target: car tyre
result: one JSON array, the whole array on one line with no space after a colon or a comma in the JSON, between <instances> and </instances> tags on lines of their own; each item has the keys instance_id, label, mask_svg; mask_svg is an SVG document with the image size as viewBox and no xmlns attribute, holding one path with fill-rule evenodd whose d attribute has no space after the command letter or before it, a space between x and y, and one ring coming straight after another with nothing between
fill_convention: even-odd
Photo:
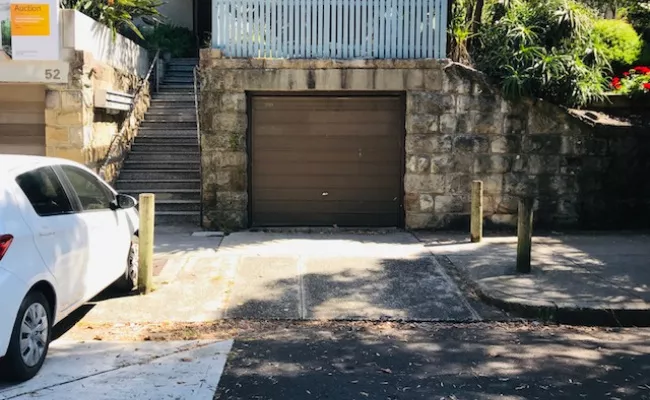
<instances>
[{"instance_id":1,"label":"car tyre","mask_svg":"<svg viewBox=\"0 0 650 400\"><path fill-rule=\"evenodd\" d=\"M51 338L53 320L51 307L45 296L41 292L32 291L23 299L16 318L6 354L0 361L0 376L9 381L25 381L34 377L41 368L47 355Z\"/></svg>"},{"instance_id":2,"label":"car tyre","mask_svg":"<svg viewBox=\"0 0 650 400\"><path fill-rule=\"evenodd\" d=\"M116 281L114 286L120 291L129 293L137 287L138 280L139 260L139 249L137 241L135 239L131 245L127 259L126 268L125 273Z\"/></svg>"}]
</instances>

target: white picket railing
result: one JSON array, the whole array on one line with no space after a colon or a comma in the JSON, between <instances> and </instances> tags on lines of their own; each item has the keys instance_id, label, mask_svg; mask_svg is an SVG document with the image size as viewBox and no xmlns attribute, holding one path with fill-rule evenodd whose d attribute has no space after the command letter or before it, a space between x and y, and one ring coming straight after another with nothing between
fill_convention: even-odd
<instances>
[{"instance_id":1,"label":"white picket railing","mask_svg":"<svg viewBox=\"0 0 650 400\"><path fill-rule=\"evenodd\" d=\"M221 49L226 57L265 58L315 58L338 59L400 59L445 58L446 52L447 0L212 0L212 47Z\"/></svg>"}]
</instances>

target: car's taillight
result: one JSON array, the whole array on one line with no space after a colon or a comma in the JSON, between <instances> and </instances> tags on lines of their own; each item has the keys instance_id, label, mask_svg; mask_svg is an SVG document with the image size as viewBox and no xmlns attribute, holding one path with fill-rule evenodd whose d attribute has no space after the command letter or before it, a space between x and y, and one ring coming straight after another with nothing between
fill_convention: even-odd
<instances>
[{"instance_id":1,"label":"car's taillight","mask_svg":"<svg viewBox=\"0 0 650 400\"><path fill-rule=\"evenodd\" d=\"M2 259L8 250L13 240L13 236L8 234L4 234L6 235L0 235L0 260L3 260Z\"/></svg>"}]
</instances>

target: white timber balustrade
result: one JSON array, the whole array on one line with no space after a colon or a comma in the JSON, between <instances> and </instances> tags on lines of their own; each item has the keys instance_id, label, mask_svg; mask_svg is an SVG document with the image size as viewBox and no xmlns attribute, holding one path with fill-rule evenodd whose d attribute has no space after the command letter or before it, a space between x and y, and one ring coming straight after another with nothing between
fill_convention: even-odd
<instances>
[{"instance_id":1,"label":"white timber balustrade","mask_svg":"<svg viewBox=\"0 0 650 400\"><path fill-rule=\"evenodd\" d=\"M225 57L252 58L389 59L446 58L447 0L212 0L213 23L212 30L212 48L221 49Z\"/></svg>"}]
</instances>

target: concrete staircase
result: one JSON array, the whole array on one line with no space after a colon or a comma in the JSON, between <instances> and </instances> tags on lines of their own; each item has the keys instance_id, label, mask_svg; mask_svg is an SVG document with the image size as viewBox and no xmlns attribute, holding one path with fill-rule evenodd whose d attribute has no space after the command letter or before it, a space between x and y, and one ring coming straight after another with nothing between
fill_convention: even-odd
<instances>
[{"instance_id":1,"label":"concrete staircase","mask_svg":"<svg viewBox=\"0 0 650 400\"><path fill-rule=\"evenodd\" d=\"M156 225L200 225L200 158L193 88L193 68L197 63L197 59L173 59L168 63L165 75L158 92L153 94L150 107L147 112L117 180L116 187L119 192L138 197L140 193L154 193L156 197Z\"/></svg>"}]
</instances>

